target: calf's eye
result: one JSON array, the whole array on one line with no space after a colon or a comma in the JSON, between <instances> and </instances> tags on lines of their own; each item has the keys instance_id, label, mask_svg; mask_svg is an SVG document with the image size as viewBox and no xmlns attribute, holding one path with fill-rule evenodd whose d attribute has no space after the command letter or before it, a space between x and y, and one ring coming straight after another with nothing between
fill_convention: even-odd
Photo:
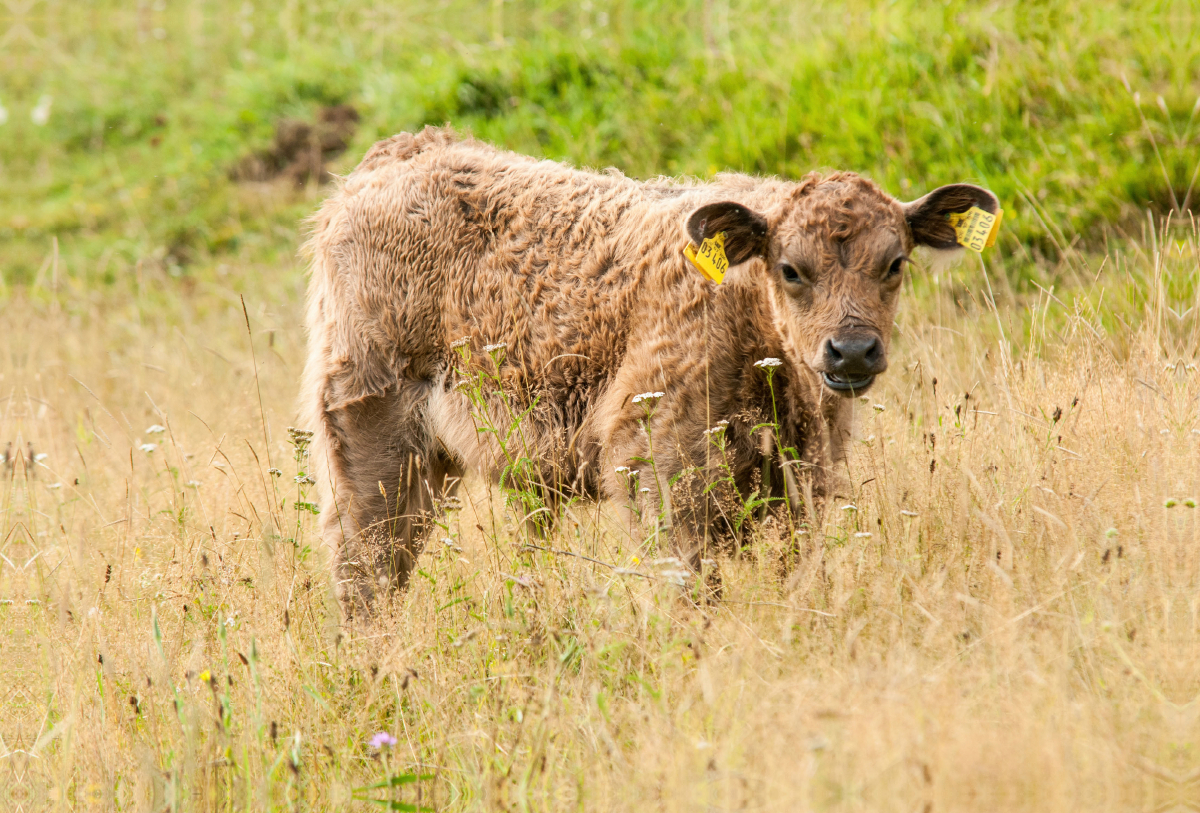
<instances>
[{"instance_id":1,"label":"calf's eye","mask_svg":"<svg viewBox=\"0 0 1200 813\"><path fill-rule=\"evenodd\" d=\"M789 282L799 282L801 278L799 273L796 268L789 264L782 264L780 267L780 271L783 279Z\"/></svg>"},{"instance_id":2,"label":"calf's eye","mask_svg":"<svg viewBox=\"0 0 1200 813\"><path fill-rule=\"evenodd\" d=\"M886 276L889 278L894 277L900 274L906 258L901 257L894 260L889 267Z\"/></svg>"}]
</instances>

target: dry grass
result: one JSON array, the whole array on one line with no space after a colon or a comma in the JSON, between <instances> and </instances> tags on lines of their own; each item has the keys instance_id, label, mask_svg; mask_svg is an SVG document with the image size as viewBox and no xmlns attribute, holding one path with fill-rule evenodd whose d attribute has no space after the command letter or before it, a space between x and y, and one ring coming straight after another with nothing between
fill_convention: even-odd
<instances>
[{"instance_id":1,"label":"dry grass","mask_svg":"<svg viewBox=\"0 0 1200 813\"><path fill-rule=\"evenodd\" d=\"M1077 260L1069 290L1023 299L998 291L994 310L976 263L909 291L891 371L860 410L852 476L860 489L855 512L835 504L821 533L806 537L798 566L782 575L771 528L740 558L723 561L727 600L698 610L666 584L571 556L525 551L496 490L474 481L424 556L412 585L370 625L340 628L311 514L296 509L295 461L287 437L302 354L296 268L265 271L264 295L248 297L258 375L239 303L214 287L182 296L151 275L133 301L36 298L11 305L3 358L3 438L47 456L32 467L17 459L4 486L2 751L0 808L21 809L355 809L354 790L390 776L432 776L397 788L395 798L444 810L1155 809L1197 806L1198 523L1186 500L1200 493L1196 309L1198 268L1195 234L1110 257L1098 280ZM651 559L594 504L577 503L546 545L652 576ZM378 753L366 743L379 730L399 741Z\"/></svg>"}]
</instances>

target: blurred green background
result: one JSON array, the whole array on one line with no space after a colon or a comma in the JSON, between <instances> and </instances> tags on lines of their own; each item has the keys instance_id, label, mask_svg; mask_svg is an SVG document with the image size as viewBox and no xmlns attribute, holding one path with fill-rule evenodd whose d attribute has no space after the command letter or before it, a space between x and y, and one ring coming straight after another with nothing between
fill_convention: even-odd
<instances>
[{"instance_id":1,"label":"blurred green background","mask_svg":"<svg viewBox=\"0 0 1200 813\"><path fill-rule=\"evenodd\" d=\"M7 4L0 30L0 261L5 289L94 291L155 274L183 285L295 266L303 219L327 192L284 143L289 134L328 142L322 158L332 172L348 172L372 142L393 133L445 122L511 149L594 167L615 166L636 177L742 171L795 177L820 168L854 169L870 175L896 196L911 199L944 182L975 181L997 191L1007 212L1001 246L1011 281L1050 275L1072 245L1086 251L1145 228L1147 214L1194 209L1200 194L1192 188L1199 152L1200 40L1192 4L947 2L843 3L767 2L369 2L365 0L33 0Z\"/></svg>"}]
</instances>

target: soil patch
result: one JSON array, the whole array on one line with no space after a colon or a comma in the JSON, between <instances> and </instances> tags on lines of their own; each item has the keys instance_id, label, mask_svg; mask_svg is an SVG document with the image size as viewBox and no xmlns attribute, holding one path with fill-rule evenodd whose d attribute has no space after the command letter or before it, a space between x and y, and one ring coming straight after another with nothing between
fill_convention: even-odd
<instances>
[{"instance_id":1,"label":"soil patch","mask_svg":"<svg viewBox=\"0 0 1200 813\"><path fill-rule=\"evenodd\" d=\"M359 121L359 114L352 105L343 104L320 108L315 122L292 118L279 119L273 143L269 149L245 157L232 169L231 176L238 181L268 181L282 176L291 178L296 185L303 185L314 178L323 183L330 177L326 167L327 162L344 152L354 134Z\"/></svg>"}]
</instances>

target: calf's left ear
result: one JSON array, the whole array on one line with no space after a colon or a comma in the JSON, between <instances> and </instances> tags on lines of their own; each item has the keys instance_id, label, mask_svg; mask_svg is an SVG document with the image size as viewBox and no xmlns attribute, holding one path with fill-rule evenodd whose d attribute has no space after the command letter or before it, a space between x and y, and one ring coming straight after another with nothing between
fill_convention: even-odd
<instances>
[{"instance_id":1,"label":"calf's left ear","mask_svg":"<svg viewBox=\"0 0 1200 813\"><path fill-rule=\"evenodd\" d=\"M943 186L916 200L903 205L905 216L916 244L938 249L959 249L955 230L949 219L951 213L963 213L975 206L993 215L1000 209L998 199L988 190L969 184L952 184Z\"/></svg>"},{"instance_id":2,"label":"calf's left ear","mask_svg":"<svg viewBox=\"0 0 1200 813\"><path fill-rule=\"evenodd\" d=\"M724 250L730 265L737 265L755 256L764 257L767 249L768 223L763 216L738 203L727 201L702 205L687 218L686 229L689 237L696 246L720 232L725 232Z\"/></svg>"}]
</instances>

